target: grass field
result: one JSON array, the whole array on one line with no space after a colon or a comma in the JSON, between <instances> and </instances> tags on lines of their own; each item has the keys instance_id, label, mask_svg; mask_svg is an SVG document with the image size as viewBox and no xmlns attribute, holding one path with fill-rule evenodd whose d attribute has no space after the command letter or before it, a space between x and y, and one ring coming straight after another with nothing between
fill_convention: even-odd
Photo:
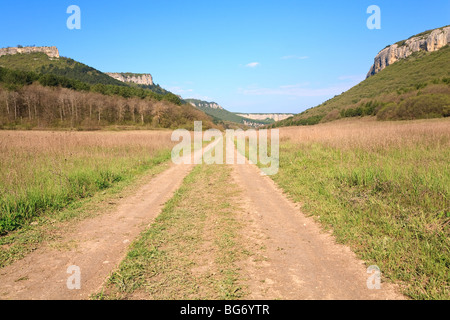
<instances>
[{"instance_id":1,"label":"grass field","mask_svg":"<svg viewBox=\"0 0 450 320\"><path fill-rule=\"evenodd\" d=\"M173 145L170 131L124 132L32 132L0 131L0 235L18 229L27 224L40 215L58 211L79 200L90 197L96 193L106 189L121 181L126 181L154 166L170 159L170 151Z\"/></svg>"},{"instance_id":2,"label":"grass field","mask_svg":"<svg viewBox=\"0 0 450 320\"><path fill-rule=\"evenodd\" d=\"M414 299L450 299L450 119L444 120L425 120L410 122L342 121L310 127L296 127L280 129L280 172L272 177L296 202L300 202L304 211L314 216L325 226L332 229L339 242L347 244L369 265L378 265L384 277L401 284L405 294Z\"/></svg>"}]
</instances>

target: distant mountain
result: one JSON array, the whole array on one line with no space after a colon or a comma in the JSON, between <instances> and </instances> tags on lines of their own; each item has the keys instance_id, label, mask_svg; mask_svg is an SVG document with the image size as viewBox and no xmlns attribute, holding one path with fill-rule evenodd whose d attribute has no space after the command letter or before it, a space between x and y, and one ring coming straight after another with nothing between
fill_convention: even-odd
<instances>
[{"instance_id":1,"label":"distant mountain","mask_svg":"<svg viewBox=\"0 0 450 320\"><path fill-rule=\"evenodd\" d=\"M198 108L217 109L223 110L225 109L215 102L209 102L196 99L185 99L185 101Z\"/></svg>"},{"instance_id":2,"label":"distant mountain","mask_svg":"<svg viewBox=\"0 0 450 320\"><path fill-rule=\"evenodd\" d=\"M389 51L382 51L375 59L376 68L372 67L376 72L360 83L349 90L317 106L285 120L275 123L271 127L298 125L312 125L322 122L326 122L349 117L374 116L379 120L403 120L442 117L450 117L450 48L447 44L437 50L427 50L428 39L442 39L437 34L448 36L443 30L448 30L449 27L426 32L408 40L401 41L392 47L391 54L400 50L409 50L413 47L420 46L422 50L412 52L395 61L391 60L384 65L376 62L383 60L384 53ZM406 45L404 49L398 49L404 44Z\"/></svg>"},{"instance_id":3,"label":"distant mountain","mask_svg":"<svg viewBox=\"0 0 450 320\"><path fill-rule=\"evenodd\" d=\"M155 83L153 83L153 78L151 74L147 74L125 73L105 73L108 75L113 78L122 82L129 83L135 83L135 84L151 86Z\"/></svg>"},{"instance_id":4,"label":"distant mountain","mask_svg":"<svg viewBox=\"0 0 450 320\"><path fill-rule=\"evenodd\" d=\"M188 103L216 119L216 123L220 122L229 123L233 123L246 126L253 127L258 127L269 124L274 122L271 120L256 120L242 117L232 112L228 111L218 104L214 102L209 102L196 99L183 99Z\"/></svg>"},{"instance_id":5,"label":"distant mountain","mask_svg":"<svg viewBox=\"0 0 450 320\"><path fill-rule=\"evenodd\" d=\"M272 120L276 122L276 121L280 121L288 118L293 116L295 114L277 113L266 114L262 113L250 113L246 114L240 113L236 113L237 115L242 117L247 118L254 120L263 120L270 121Z\"/></svg>"}]
</instances>

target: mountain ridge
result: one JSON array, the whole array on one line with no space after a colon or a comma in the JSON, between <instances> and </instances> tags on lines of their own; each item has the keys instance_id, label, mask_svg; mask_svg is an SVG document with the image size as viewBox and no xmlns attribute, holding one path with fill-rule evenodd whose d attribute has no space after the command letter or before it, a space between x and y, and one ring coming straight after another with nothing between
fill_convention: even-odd
<instances>
[{"instance_id":1,"label":"mountain ridge","mask_svg":"<svg viewBox=\"0 0 450 320\"><path fill-rule=\"evenodd\" d=\"M209 102L201 100L195 99L185 99L183 100L200 110L213 117L216 121L216 123L222 123L225 125L236 124L256 128L272 123L274 121L260 120L256 120L243 117L236 114L227 110L215 102Z\"/></svg>"},{"instance_id":2,"label":"mountain ridge","mask_svg":"<svg viewBox=\"0 0 450 320\"><path fill-rule=\"evenodd\" d=\"M294 114L284 113L236 113L237 115L242 117L247 118L254 120L274 120L275 122L287 119L288 118L294 116Z\"/></svg>"},{"instance_id":3,"label":"mountain ridge","mask_svg":"<svg viewBox=\"0 0 450 320\"><path fill-rule=\"evenodd\" d=\"M46 46L40 47L30 46L26 46L24 47L20 46L18 47L13 47L1 48L0 51L0 57L6 55L24 54L35 53L43 53L47 55L48 57L53 58L58 58L60 57L59 50L54 46Z\"/></svg>"},{"instance_id":4,"label":"mountain ridge","mask_svg":"<svg viewBox=\"0 0 450 320\"><path fill-rule=\"evenodd\" d=\"M268 127L312 125L350 117L357 117L372 116L379 120L406 120L445 117L450 116L450 64L450 47L448 44L438 50L430 52L425 50L417 51L405 58L399 60L361 82L347 91L328 100L315 107L306 110L292 117L273 124Z\"/></svg>"},{"instance_id":5,"label":"mountain ridge","mask_svg":"<svg viewBox=\"0 0 450 320\"><path fill-rule=\"evenodd\" d=\"M107 75L119 81L126 83L135 83L135 84L151 86L154 85L153 78L151 74L146 73L140 74L134 73L112 72L114 73L109 72L105 72Z\"/></svg>"},{"instance_id":6,"label":"mountain ridge","mask_svg":"<svg viewBox=\"0 0 450 320\"><path fill-rule=\"evenodd\" d=\"M450 43L450 26L447 26L430 30L429 30L413 36L406 40L403 40L388 46L379 52L375 58L374 63L367 74L366 79L376 74L388 66L400 60L408 57L415 52L422 51L433 52L438 50Z\"/></svg>"}]
</instances>

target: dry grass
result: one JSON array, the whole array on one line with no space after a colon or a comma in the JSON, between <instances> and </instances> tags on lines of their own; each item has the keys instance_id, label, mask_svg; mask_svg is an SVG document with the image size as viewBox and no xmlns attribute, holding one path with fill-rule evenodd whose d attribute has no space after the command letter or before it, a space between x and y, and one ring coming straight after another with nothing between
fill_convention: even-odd
<instances>
[{"instance_id":1,"label":"dry grass","mask_svg":"<svg viewBox=\"0 0 450 320\"><path fill-rule=\"evenodd\" d=\"M420 145L424 146L438 143L441 147L446 148L450 147L450 119L420 120L415 121L393 122L379 122L372 118L366 118L360 120L346 119L314 126L292 127L282 128L280 131L280 139L282 142L288 140L294 143L319 143L330 147L343 149L347 150L355 148L359 148L368 151L374 151L389 148L397 148L414 147Z\"/></svg>"},{"instance_id":2,"label":"dry grass","mask_svg":"<svg viewBox=\"0 0 450 320\"><path fill-rule=\"evenodd\" d=\"M16 229L26 222L43 212L62 209L70 203L78 199L87 197L100 190L107 188L116 182L127 179L144 170L154 165L170 158L170 150L173 145L170 138L172 133L168 131L110 132L58 132L0 131L0 234Z\"/></svg>"}]
</instances>

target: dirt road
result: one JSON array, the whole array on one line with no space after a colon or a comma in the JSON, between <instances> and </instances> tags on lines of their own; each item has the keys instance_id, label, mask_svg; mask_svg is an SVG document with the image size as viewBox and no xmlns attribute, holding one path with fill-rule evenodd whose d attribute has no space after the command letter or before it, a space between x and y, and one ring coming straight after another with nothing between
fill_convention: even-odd
<instances>
[{"instance_id":1,"label":"dirt road","mask_svg":"<svg viewBox=\"0 0 450 320\"><path fill-rule=\"evenodd\" d=\"M276 184L255 165L246 160L244 164L233 164L233 179L242 189L242 205L245 209L242 216L247 226L245 233L249 243L255 243L264 248L263 253L265 260L256 262L249 259L244 269L247 273L250 299L312 299L343 300L404 299L397 288L390 284L382 283L380 289L369 289L367 281L373 273L368 274L367 266L347 247L336 243L334 238L330 233L326 233L313 219L304 215L299 207L289 199ZM237 151L235 156L227 150L229 158L237 158ZM374 287L374 281L369 286Z\"/></svg>"},{"instance_id":2,"label":"dirt road","mask_svg":"<svg viewBox=\"0 0 450 320\"><path fill-rule=\"evenodd\" d=\"M381 289L368 289L367 280L371 274L367 274L367 268L355 255L349 248L336 243L331 235L323 231L313 219L305 216L295 204L286 197L269 177L261 175L260 171L254 164L234 165L233 176L237 184L243 188L243 204L246 209L242 217L249 222L245 233L249 238L249 242L255 241L266 248L264 251L265 261L255 263L250 259L247 263L247 278L249 279L250 299L354 299L404 299L392 285L381 283Z\"/></svg>"},{"instance_id":3,"label":"dirt road","mask_svg":"<svg viewBox=\"0 0 450 320\"><path fill-rule=\"evenodd\" d=\"M126 254L130 243L154 220L161 211L165 203L170 199L194 166L189 164L175 165L171 164L168 169L153 178L132 196L122 200L117 209L80 222L64 235L57 246L45 245L18 261L0 270L0 299L14 299L59 300L86 299L100 288L111 272L115 269ZM80 268L81 277L80 290L69 290L67 286L67 279L72 275L67 272L70 266L76 266ZM192 155L192 160L201 156L198 151ZM214 146L210 145L205 150Z\"/></svg>"},{"instance_id":4,"label":"dirt road","mask_svg":"<svg viewBox=\"0 0 450 320\"><path fill-rule=\"evenodd\" d=\"M45 246L28 255L23 259L5 268L0 270L0 299L87 299L91 293L96 291L125 255L129 244L159 213L163 205L173 194L181 184L183 179L193 167L188 165L172 165L169 169L158 175L131 197L124 200L114 212L103 214L95 218L82 221L73 232L64 236L60 243L68 243L72 249L60 249ZM69 276L66 269L72 265L79 266L81 273L81 290L68 290L66 283Z\"/></svg>"},{"instance_id":5,"label":"dirt road","mask_svg":"<svg viewBox=\"0 0 450 320\"><path fill-rule=\"evenodd\" d=\"M233 165L233 180L242 190L240 203L243 210L239 213L245 225L242 237L264 249L260 253L265 258L256 262L252 257L242 263L242 272L249 290L248 299L403 299L394 287L383 283L380 290L368 290L366 267L347 247L335 243L333 237L326 233L310 218L305 217L297 206L286 198L270 178L262 175L256 165ZM125 256L130 243L151 223L160 212L165 202L171 198L186 176L192 169L194 165L170 165L168 169L155 177L132 196L124 199L115 210L81 221L61 239L59 248L45 245L18 261L0 270L0 299L88 299L90 295L99 291L107 278ZM69 276L67 269L71 265L79 266L81 273L81 290L68 290L66 282Z\"/></svg>"}]
</instances>

